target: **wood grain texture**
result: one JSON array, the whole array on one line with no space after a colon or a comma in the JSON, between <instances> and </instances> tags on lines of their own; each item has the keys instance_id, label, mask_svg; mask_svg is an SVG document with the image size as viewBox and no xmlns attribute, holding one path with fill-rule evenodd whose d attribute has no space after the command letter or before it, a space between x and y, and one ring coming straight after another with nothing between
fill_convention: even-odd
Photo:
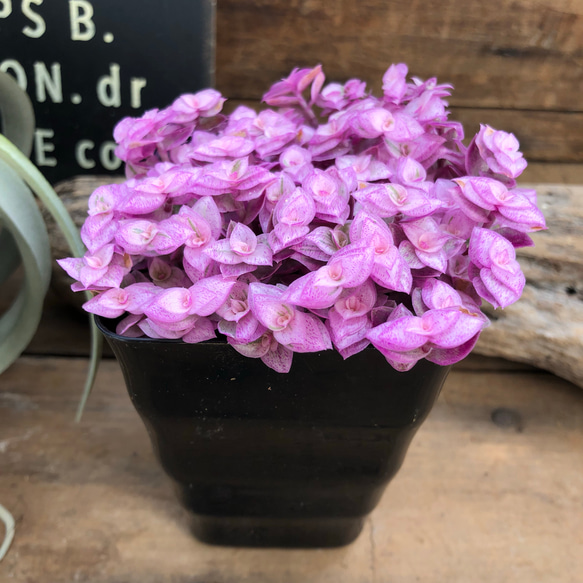
<instances>
[{"instance_id":1,"label":"wood grain texture","mask_svg":"<svg viewBox=\"0 0 583 583\"><path fill-rule=\"evenodd\" d=\"M449 119L457 120L463 123L468 140L479 131L480 124L487 124L495 128L514 133L520 143L520 148L529 162L564 162L579 163L583 162L583 113L575 113L492 109L454 108Z\"/></svg>"},{"instance_id":2,"label":"wood grain texture","mask_svg":"<svg viewBox=\"0 0 583 583\"><path fill-rule=\"evenodd\" d=\"M3 374L0 392L0 500L17 520L15 543L0 567L0 581L20 583L161 583L408 583L416 581L459 583L580 583L583 510L579 499L583 486L583 394L571 385L549 374L494 370L475 372L454 368L431 415L414 440L403 467L386 492L359 539L347 548L325 551L228 549L201 545L189 535L186 517L174 496L171 485L155 461L147 435L126 394L118 364L105 360L82 425L73 424L76 401L85 373L86 359L22 358Z\"/></svg>"},{"instance_id":3,"label":"wood grain texture","mask_svg":"<svg viewBox=\"0 0 583 583\"><path fill-rule=\"evenodd\" d=\"M217 87L228 96L244 99L258 99L273 82L287 75L293 67L322 63L329 79L341 81L357 76L367 81L373 89L380 90L382 74L392 62L407 62L411 73L422 78L437 76L440 81L454 84L456 90L451 100L452 105L470 107L565 111L583 111L580 93L583 80L583 2L579 0L445 0L438 2L420 2L416 0L362 0L358 2L319 0L221 0L217 6Z\"/></svg>"},{"instance_id":4,"label":"wood grain texture","mask_svg":"<svg viewBox=\"0 0 583 583\"><path fill-rule=\"evenodd\" d=\"M528 166L521 177L521 182L532 183L574 185L579 185L583 184L583 164L561 163L533 163Z\"/></svg>"},{"instance_id":5,"label":"wood grain texture","mask_svg":"<svg viewBox=\"0 0 583 583\"><path fill-rule=\"evenodd\" d=\"M217 7L217 86L229 99L259 101L263 93L276 81L288 75L292 68L322 63L329 81L343 81L355 77L362 78L379 95L382 75L390 63L406 62L411 74L425 79L436 76L440 82L452 83L455 89L450 99L454 117L467 124L468 131L476 131L480 122L515 133L527 158L532 161L563 162L583 162L583 102L580 95L583 84L583 0L443 0L437 3L399 0L364 0L357 2L318 0L221 0Z\"/></svg>"}]
</instances>

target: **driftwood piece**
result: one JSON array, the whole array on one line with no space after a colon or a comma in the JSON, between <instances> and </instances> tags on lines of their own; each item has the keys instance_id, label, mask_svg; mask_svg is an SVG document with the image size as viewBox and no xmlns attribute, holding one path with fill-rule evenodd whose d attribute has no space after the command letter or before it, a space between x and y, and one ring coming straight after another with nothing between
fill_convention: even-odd
<instances>
[{"instance_id":1,"label":"driftwood piece","mask_svg":"<svg viewBox=\"0 0 583 583\"><path fill-rule=\"evenodd\" d=\"M533 365L550 371L583 387L583 186L542 184L534 185L539 194L539 204L545 214L549 230L533 235L536 247L519 249L517 254L527 279L523 297L515 304L503 310L494 310L486 306L485 311L492 320L492 325L483 332L475 351L483 355L500 357ZM72 179L58 184L56 189L77 225L81 226L86 216L87 198L97 186L112 182L108 177L85 176ZM71 281L56 265L53 274L53 285L59 295L78 306L84 299L81 294L73 294L69 289ZM69 256L65 239L46 216L53 254L57 258Z\"/></svg>"},{"instance_id":2,"label":"driftwood piece","mask_svg":"<svg viewBox=\"0 0 583 583\"><path fill-rule=\"evenodd\" d=\"M534 185L539 195L539 205L546 217L548 230L534 235L535 247L517 250L517 255L527 279L527 283L522 298L515 304L503 310L484 309L492 321L492 326L484 331L475 351L484 355L501 357L531 364L548 370L578 385L583 387L583 186L546 185Z\"/></svg>"}]
</instances>

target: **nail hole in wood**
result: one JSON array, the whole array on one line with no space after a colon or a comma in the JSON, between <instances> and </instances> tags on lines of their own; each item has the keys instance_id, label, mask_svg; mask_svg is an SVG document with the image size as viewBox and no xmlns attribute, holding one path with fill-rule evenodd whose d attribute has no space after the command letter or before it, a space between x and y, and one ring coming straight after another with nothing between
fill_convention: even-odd
<instances>
[{"instance_id":1,"label":"nail hole in wood","mask_svg":"<svg viewBox=\"0 0 583 583\"><path fill-rule=\"evenodd\" d=\"M491 412L491 419L496 426L506 429L513 429L518 432L523 431L523 423L520 414L516 411L506 408L498 408Z\"/></svg>"}]
</instances>

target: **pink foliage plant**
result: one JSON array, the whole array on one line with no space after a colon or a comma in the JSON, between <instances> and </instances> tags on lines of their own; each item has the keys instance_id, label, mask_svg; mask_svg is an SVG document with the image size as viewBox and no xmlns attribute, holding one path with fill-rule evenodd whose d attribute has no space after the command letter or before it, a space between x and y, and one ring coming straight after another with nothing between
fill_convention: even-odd
<instances>
[{"instance_id":1,"label":"pink foliage plant","mask_svg":"<svg viewBox=\"0 0 583 583\"><path fill-rule=\"evenodd\" d=\"M411 369L420 358L445 366L466 357L489 322L479 309L483 299L502 309L519 299L525 282L514 248L533 244L527 233L546 228L533 191L516 187L516 179L526 166L514 135L483 125L468 147L464 147L462 125L449 119L445 100L452 88L433 79L407 81L407 66L392 64L383 77L383 96L374 97L360 80L326 84L322 68L296 69L263 96L269 108L259 113L241 105L229 115L221 113L225 100L215 89L182 96L166 109L147 111L140 119L124 118L115 129L116 153L126 164L127 182L98 188L91 197L82 237L88 250L84 258L60 260L61 267L76 280L72 289L95 292L85 309L102 317L119 319L116 330L121 335L200 342L222 335L235 350L283 373L290 369L294 352L313 352L335 348L345 359L373 344L399 372Z\"/></svg>"}]
</instances>

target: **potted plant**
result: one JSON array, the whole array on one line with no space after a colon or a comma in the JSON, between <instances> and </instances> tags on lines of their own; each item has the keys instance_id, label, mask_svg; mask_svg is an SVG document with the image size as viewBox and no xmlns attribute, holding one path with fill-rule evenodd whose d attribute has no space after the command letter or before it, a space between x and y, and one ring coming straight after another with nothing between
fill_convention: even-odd
<instances>
[{"instance_id":1,"label":"potted plant","mask_svg":"<svg viewBox=\"0 0 583 583\"><path fill-rule=\"evenodd\" d=\"M88 217L80 233L88 250L84 257L59 262L76 281L73 290L95 292L84 308L95 315L121 363L131 398L145 422L165 470L173 477L188 508L193 511L194 532L205 541L249 544L331 546L352 541L402 461L411 438L435 401L450 366L470 353L488 319L479 311L482 299L501 309L517 300L525 283L514 248L533 244L527 233L546 228L533 191L516 187L516 179L526 165L514 136L484 125L466 148L462 124L448 119L446 97L452 87L414 78L408 82L406 65L392 65L383 76L383 96L373 97L360 80L326 84L322 68L296 69L263 96L269 108L259 113L240 105L229 116L221 113L225 99L214 89L180 97L167 109L147 111L140 119L124 118L115 129L116 153L126 164L126 182L98 188L89 199Z\"/></svg>"}]
</instances>

